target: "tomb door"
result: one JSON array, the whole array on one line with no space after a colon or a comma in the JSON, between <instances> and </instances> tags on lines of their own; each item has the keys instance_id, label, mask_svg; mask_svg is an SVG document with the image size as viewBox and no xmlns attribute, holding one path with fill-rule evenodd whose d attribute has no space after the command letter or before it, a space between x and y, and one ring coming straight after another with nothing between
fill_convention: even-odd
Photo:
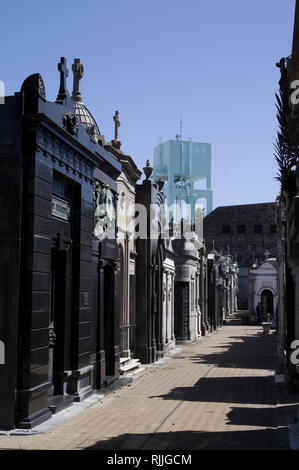
<instances>
[{"instance_id":1,"label":"tomb door","mask_svg":"<svg viewBox=\"0 0 299 470\"><path fill-rule=\"evenodd\" d=\"M267 289L263 291L261 297L261 304L262 316L263 320L267 320L267 314L269 314L273 315L273 293L269 290Z\"/></svg>"},{"instance_id":2,"label":"tomb door","mask_svg":"<svg viewBox=\"0 0 299 470\"><path fill-rule=\"evenodd\" d=\"M176 282L174 292L174 324L175 336L177 340L185 340L189 339L189 292L189 283L185 282Z\"/></svg>"},{"instance_id":3,"label":"tomb door","mask_svg":"<svg viewBox=\"0 0 299 470\"><path fill-rule=\"evenodd\" d=\"M56 395L63 395L66 390L64 390L64 371L68 368L69 358L69 316L70 294L70 250L61 250L53 249L51 256L51 303L49 327L49 359L48 378L51 385L48 392L49 396Z\"/></svg>"},{"instance_id":4,"label":"tomb door","mask_svg":"<svg viewBox=\"0 0 299 470\"><path fill-rule=\"evenodd\" d=\"M112 265L106 265L104 268L104 344L106 363L106 376L111 376L115 375L115 363L114 340L114 271Z\"/></svg>"},{"instance_id":5,"label":"tomb door","mask_svg":"<svg viewBox=\"0 0 299 470\"><path fill-rule=\"evenodd\" d=\"M136 351L136 295L135 297L136 289L136 282L135 275L130 275L129 279L130 279L129 283L130 301L129 307L130 309L130 351L132 352L133 356L134 357L135 357Z\"/></svg>"}]
</instances>

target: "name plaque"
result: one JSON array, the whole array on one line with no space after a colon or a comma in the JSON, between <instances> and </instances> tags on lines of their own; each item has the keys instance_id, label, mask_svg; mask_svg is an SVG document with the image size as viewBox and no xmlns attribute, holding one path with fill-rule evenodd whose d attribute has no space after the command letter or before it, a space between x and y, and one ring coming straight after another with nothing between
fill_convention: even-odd
<instances>
[{"instance_id":1,"label":"name plaque","mask_svg":"<svg viewBox=\"0 0 299 470\"><path fill-rule=\"evenodd\" d=\"M70 215L70 203L59 198L55 196L52 196L52 216L54 216L60 219L67 221L69 221Z\"/></svg>"}]
</instances>

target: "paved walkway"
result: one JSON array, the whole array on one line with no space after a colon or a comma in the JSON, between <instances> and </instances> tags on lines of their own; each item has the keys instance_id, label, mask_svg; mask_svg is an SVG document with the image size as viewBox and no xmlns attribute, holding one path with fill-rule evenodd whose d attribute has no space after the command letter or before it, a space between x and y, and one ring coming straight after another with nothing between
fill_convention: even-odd
<instances>
[{"instance_id":1,"label":"paved walkway","mask_svg":"<svg viewBox=\"0 0 299 470\"><path fill-rule=\"evenodd\" d=\"M29 436L0 436L0 449L101 449L122 450L145 449L150 450L233 449L279 449L280 444L275 399L274 367L275 335L264 336L261 331L261 327L241 325L239 321L233 319L220 330L194 344L180 345L180 349L175 355L159 364L147 367L132 383L125 386L45 434Z\"/></svg>"}]
</instances>

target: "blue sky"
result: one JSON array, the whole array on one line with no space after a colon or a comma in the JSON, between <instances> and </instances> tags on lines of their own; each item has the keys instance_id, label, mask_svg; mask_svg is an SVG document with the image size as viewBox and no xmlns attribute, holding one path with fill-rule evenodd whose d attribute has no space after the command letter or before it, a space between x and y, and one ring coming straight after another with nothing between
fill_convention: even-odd
<instances>
[{"instance_id":1,"label":"blue sky","mask_svg":"<svg viewBox=\"0 0 299 470\"><path fill-rule=\"evenodd\" d=\"M277 132L275 101L275 93L278 88L279 71L274 65L281 57L289 55L291 50L295 0L175 0L68 0L52 2L1 0L2 16L0 35L2 55L0 79L4 81L7 95L19 90L24 79L32 73L39 72L44 77L47 99L55 101L59 86L58 62L61 56L66 56L70 70L74 58L80 57L85 67L85 74L81 84L84 102L93 114L107 141L113 138L113 114L118 108L121 122L119 133L123 151L130 154L141 170L147 158L153 159L153 149L160 141L174 138L179 129L180 112L183 118L183 138L212 143L212 185L214 193L214 206L274 201L280 188L275 180L276 166L273 155L273 144ZM67 87L72 91L72 78L70 74Z\"/></svg>"}]
</instances>

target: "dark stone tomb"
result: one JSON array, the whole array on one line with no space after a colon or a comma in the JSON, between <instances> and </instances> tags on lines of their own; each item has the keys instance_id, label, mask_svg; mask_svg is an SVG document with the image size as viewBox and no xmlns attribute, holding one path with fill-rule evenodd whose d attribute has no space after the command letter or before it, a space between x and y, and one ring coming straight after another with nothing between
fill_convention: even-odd
<instances>
[{"instance_id":1,"label":"dark stone tomb","mask_svg":"<svg viewBox=\"0 0 299 470\"><path fill-rule=\"evenodd\" d=\"M80 81L83 76L83 64L76 58L73 65L74 85L72 96L67 92L66 79L69 74L63 57L59 63L60 85L56 102L47 101L43 79L39 74L30 75L24 82L20 92L6 98L0 108L0 339L5 349L5 364L0 364L0 429L10 429L15 427L32 428L75 400L80 400L119 375L119 318L118 293L119 273L118 250L114 239L106 235L115 225L116 178L120 174L121 165L102 145L102 136L94 119L83 103L80 91ZM97 210L100 201L106 204L99 218Z\"/></svg>"}]
</instances>

